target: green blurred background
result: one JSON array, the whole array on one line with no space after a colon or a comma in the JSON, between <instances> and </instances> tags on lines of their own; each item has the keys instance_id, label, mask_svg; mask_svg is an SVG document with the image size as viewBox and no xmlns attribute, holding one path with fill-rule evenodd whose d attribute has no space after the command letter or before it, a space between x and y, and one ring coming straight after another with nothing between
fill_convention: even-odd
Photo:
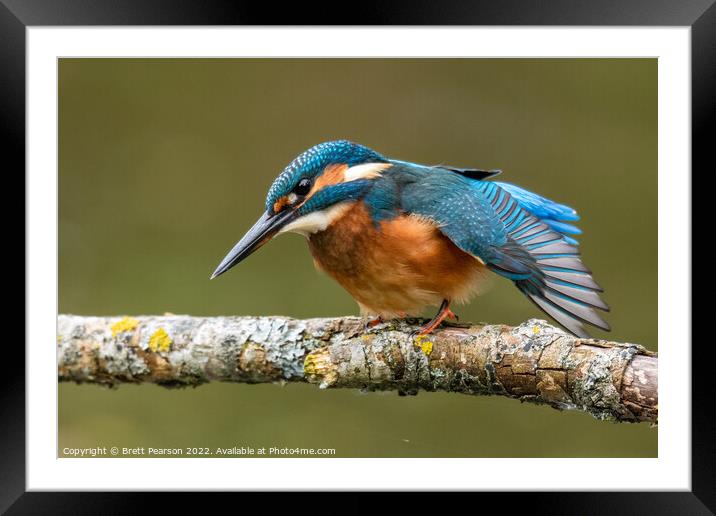
<instances>
[{"instance_id":1,"label":"green blurred background","mask_svg":"<svg viewBox=\"0 0 716 516\"><path fill-rule=\"evenodd\" d=\"M217 263L261 213L265 194L273 179L296 154L324 140L347 138L367 145L390 157L431 164L504 169L500 180L514 183L576 208L582 216L582 255L606 291L613 333L593 333L657 348L657 60L644 59L60 59L59 70L59 308L62 313L101 315L184 313L196 315L246 314L309 317L357 314L357 305L334 281L315 271L303 237L283 235L219 280L207 280ZM658 431L645 425L603 423L579 412L561 412L504 398L425 393L412 397L344 390L324 391L308 385L207 385L194 389L170 390L150 385L107 389L89 385L59 385L59 447L119 446L298 447L335 448L338 457L656 457ZM457 311L462 320L515 324L542 315L507 281L494 280L492 290Z\"/></svg>"}]
</instances>

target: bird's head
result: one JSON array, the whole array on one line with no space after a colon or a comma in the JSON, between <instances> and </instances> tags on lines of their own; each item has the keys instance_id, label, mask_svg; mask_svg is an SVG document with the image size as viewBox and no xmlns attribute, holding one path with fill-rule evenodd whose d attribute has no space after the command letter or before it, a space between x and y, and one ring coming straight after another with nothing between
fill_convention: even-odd
<instances>
[{"instance_id":1,"label":"bird's head","mask_svg":"<svg viewBox=\"0 0 716 516\"><path fill-rule=\"evenodd\" d=\"M267 194L264 213L225 257L212 275L213 278L227 271L280 233L289 231L307 235L323 230L342 213L349 203L362 197L375 179L392 164L385 157L364 146L343 140L322 143L307 150L295 158L274 181Z\"/></svg>"}]
</instances>

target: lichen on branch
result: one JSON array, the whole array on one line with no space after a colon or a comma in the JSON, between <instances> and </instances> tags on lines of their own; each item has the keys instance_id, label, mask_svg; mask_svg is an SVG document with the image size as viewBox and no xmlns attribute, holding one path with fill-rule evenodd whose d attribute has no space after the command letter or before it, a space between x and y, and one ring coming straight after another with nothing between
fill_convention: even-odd
<instances>
[{"instance_id":1,"label":"lichen on branch","mask_svg":"<svg viewBox=\"0 0 716 516\"><path fill-rule=\"evenodd\" d=\"M363 320L353 317L299 320L282 317L196 317L180 315L119 317L58 316L58 373L60 381L114 385L121 383L154 383L167 386L184 386L216 381L251 383L297 381L317 384L323 388L357 388L367 390L395 390L401 393L440 391L477 395L500 395L563 409L583 410L602 420L657 422L658 413L657 355L638 345L576 338L540 320L530 320L516 327L502 325L448 326L422 338L412 335L420 321L391 321L366 330Z\"/></svg>"}]
</instances>

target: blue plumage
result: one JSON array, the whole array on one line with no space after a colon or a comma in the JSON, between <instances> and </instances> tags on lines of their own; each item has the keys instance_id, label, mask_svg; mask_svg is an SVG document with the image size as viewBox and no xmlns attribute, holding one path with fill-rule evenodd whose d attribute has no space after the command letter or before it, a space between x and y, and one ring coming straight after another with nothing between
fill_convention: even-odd
<instances>
[{"instance_id":1,"label":"blue plumage","mask_svg":"<svg viewBox=\"0 0 716 516\"><path fill-rule=\"evenodd\" d=\"M418 166L411 166L400 164L394 174L385 174L386 179L393 176L398 183L401 194L396 201L402 210L432 219L438 224L442 232L447 236L461 249L486 261L490 260L495 254L493 250L507 242L507 234L494 209L476 189L476 185L484 183L442 168Z\"/></svg>"},{"instance_id":2,"label":"blue plumage","mask_svg":"<svg viewBox=\"0 0 716 516\"><path fill-rule=\"evenodd\" d=\"M575 240L567 235L571 234L580 234L582 230L564 221L576 221L580 218L574 209L568 206L560 204L550 200L512 184L499 182L494 182L499 186L508 192L515 198L522 208L539 218L553 229L558 232L563 234L567 242L574 244L579 243Z\"/></svg>"},{"instance_id":3,"label":"blue plumage","mask_svg":"<svg viewBox=\"0 0 716 516\"><path fill-rule=\"evenodd\" d=\"M403 161L391 161L395 165L377 181L366 195L365 202L372 209L375 219L382 220L387 214L412 213L434 220L442 232L461 249L479 258L494 272L514 282L518 288L539 307L576 335L588 337L583 322L608 330L609 326L594 309L608 310L608 306L599 297L600 288L580 261L576 240L569 236L582 232L569 222L580 220L575 210L511 184L474 178L461 169L440 166L430 167ZM386 202L392 197L393 203Z\"/></svg>"},{"instance_id":4,"label":"blue plumage","mask_svg":"<svg viewBox=\"0 0 716 516\"><path fill-rule=\"evenodd\" d=\"M339 140L321 143L307 150L295 158L274 181L267 194L266 205L267 210L281 197L289 194L301 179L314 177L321 173L329 164L346 164L350 166L368 162L383 162L387 161L383 156L369 148L346 140Z\"/></svg>"},{"instance_id":5,"label":"blue plumage","mask_svg":"<svg viewBox=\"0 0 716 516\"><path fill-rule=\"evenodd\" d=\"M422 165L405 161L389 159L365 146L343 140L318 144L294 159L275 180L268 193L266 201L267 219L294 220L340 202L362 200L376 228L384 221L390 221L405 215L415 215L433 222L456 247L478 259L494 272L514 282L518 289L544 311L577 336L587 337L583 322L608 330L609 326L594 309L609 310L598 294L602 290L581 261L576 240L571 236L582 233L573 223L580 219L575 210L512 184L490 180L501 171ZM329 165L348 166L378 164L379 173L351 176L351 180L327 185L310 194L308 189ZM236 262L228 260L219 274Z\"/></svg>"}]
</instances>

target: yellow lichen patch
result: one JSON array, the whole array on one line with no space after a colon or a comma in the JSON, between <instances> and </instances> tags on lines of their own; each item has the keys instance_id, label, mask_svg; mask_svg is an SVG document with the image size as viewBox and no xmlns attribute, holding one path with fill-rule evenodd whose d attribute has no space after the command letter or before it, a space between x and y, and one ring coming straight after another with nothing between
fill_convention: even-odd
<instances>
[{"instance_id":1,"label":"yellow lichen patch","mask_svg":"<svg viewBox=\"0 0 716 516\"><path fill-rule=\"evenodd\" d=\"M315 355L309 353L306 357L304 361L304 375L310 376L317 375L319 371L319 369Z\"/></svg>"},{"instance_id":2,"label":"yellow lichen patch","mask_svg":"<svg viewBox=\"0 0 716 516\"><path fill-rule=\"evenodd\" d=\"M152 352L165 351L165 352L169 350L171 346L172 342L171 338L163 328L160 328L150 337L148 347Z\"/></svg>"},{"instance_id":3,"label":"yellow lichen patch","mask_svg":"<svg viewBox=\"0 0 716 516\"><path fill-rule=\"evenodd\" d=\"M540 331L540 327L538 326L533 326L532 330L534 334L538 334Z\"/></svg>"},{"instance_id":4,"label":"yellow lichen patch","mask_svg":"<svg viewBox=\"0 0 716 516\"><path fill-rule=\"evenodd\" d=\"M139 324L137 320L133 318L129 317L125 317L116 323L111 327L113 337L122 332L134 330Z\"/></svg>"},{"instance_id":5,"label":"yellow lichen patch","mask_svg":"<svg viewBox=\"0 0 716 516\"><path fill-rule=\"evenodd\" d=\"M329 387L335 383L337 379L337 371L331 360L330 351L326 348L320 348L309 353L304 360L304 374L307 380L311 383L319 383L321 388Z\"/></svg>"},{"instance_id":6,"label":"yellow lichen patch","mask_svg":"<svg viewBox=\"0 0 716 516\"><path fill-rule=\"evenodd\" d=\"M431 341L427 340L425 335L420 335L414 338L414 345L420 348L427 357L432 353L433 349L433 344Z\"/></svg>"}]
</instances>

